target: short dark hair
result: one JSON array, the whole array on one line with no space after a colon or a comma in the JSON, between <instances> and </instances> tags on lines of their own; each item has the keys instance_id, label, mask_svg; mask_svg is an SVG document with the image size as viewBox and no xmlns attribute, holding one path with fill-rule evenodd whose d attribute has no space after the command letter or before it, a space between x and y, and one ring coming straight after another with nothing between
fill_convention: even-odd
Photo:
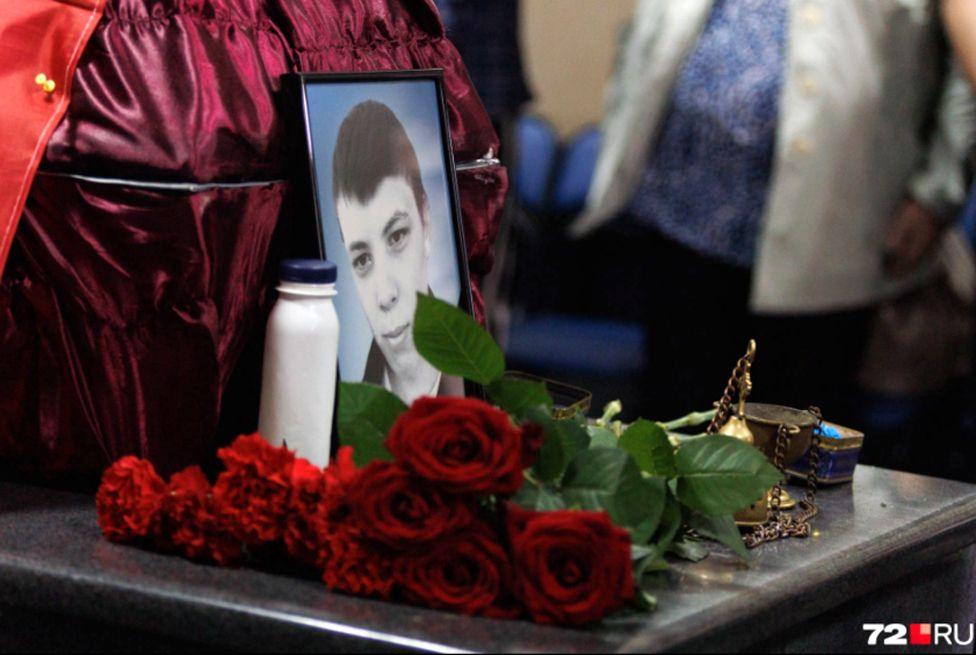
<instances>
[{"instance_id":1,"label":"short dark hair","mask_svg":"<svg viewBox=\"0 0 976 655\"><path fill-rule=\"evenodd\" d=\"M383 103L370 100L356 105L346 116L339 129L333 159L333 201L337 203L340 196L350 197L364 204L371 199L384 178L401 176L406 179L413 192L422 220L426 219L427 196L424 189L416 152L402 124L391 109Z\"/></svg>"}]
</instances>

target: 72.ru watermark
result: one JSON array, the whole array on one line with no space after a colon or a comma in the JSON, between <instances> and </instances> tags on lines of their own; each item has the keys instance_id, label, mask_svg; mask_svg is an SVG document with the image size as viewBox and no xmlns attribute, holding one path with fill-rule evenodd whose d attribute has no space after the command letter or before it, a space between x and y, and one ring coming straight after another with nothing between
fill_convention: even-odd
<instances>
[{"instance_id":1,"label":"72.ru watermark","mask_svg":"<svg viewBox=\"0 0 976 655\"><path fill-rule=\"evenodd\" d=\"M920 646L939 645L970 645L974 643L974 628L972 624L966 625L939 623L915 623L911 624L863 624L863 629L868 632L867 645L872 646L882 645L891 646L897 646L916 645Z\"/></svg>"}]
</instances>

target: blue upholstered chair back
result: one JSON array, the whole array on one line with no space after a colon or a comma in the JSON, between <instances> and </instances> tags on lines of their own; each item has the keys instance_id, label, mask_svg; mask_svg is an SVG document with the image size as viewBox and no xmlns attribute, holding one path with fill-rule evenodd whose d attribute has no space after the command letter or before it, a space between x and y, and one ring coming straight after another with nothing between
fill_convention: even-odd
<instances>
[{"instance_id":1,"label":"blue upholstered chair back","mask_svg":"<svg viewBox=\"0 0 976 655\"><path fill-rule=\"evenodd\" d=\"M569 381L583 379L591 383L596 380L609 382L637 374L644 367L644 326L628 322L546 311L518 315L510 327L505 354L513 367L553 375ZM522 256L545 251L567 218L574 216L583 209L599 152L601 135L596 127L587 127L577 133L565 144L561 144L553 126L546 120L536 116L523 116L516 126L516 163L513 176L515 194L519 204L532 218L536 226L547 226L536 233L535 240L527 239ZM592 389L598 399L601 395L600 389ZM529 276L522 282L531 284L534 280Z\"/></svg>"},{"instance_id":2,"label":"blue upholstered chair back","mask_svg":"<svg viewBox=\"0 0 976 655\"><path fill-rule=\"evenodd\" d=\"M577 133L565 146L553 181L551 203L552 210L561 214L576 214L583 209L594 172L601 142L601 133L597 127L591 126Z\"/></svg>"},{"instance_id":3,"label":"blue upholstered chair back","mask_svg":"<svg viewBox=\"0 0 976 655\"><path fill-rule=\"evenodd\" d=\"M530 115L521 117L516 125L517 161L514 178L516 195L520 203L525 209L535 212L544 212L548 210L549 191L553 173L559 157L560 146L557 134L549 122L539 117Z\"/></svg>"}]
</instances>

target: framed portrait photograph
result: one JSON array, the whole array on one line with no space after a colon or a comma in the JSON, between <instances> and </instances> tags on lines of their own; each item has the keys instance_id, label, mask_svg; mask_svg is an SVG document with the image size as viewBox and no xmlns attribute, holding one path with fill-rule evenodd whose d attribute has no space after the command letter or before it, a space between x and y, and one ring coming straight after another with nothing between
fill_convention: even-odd
<instances>
[{"instance_id":1,"label":"framed portrait photograph","mask_svg":"<svg viewBox=\"0 0 976 655\"><path fill-rule=\"evenodd\" d=\"M460 379L442 375L419 354L414 344L413 325L418 293L427 293L470 312L472 303L441 70L378 73L303 74L291 76L292 95L298 99L304 121L304 144L307 149L306 189L298 191L309 201L304 212L314 217L319 254L338 266L336 308L340 323L339 372L341 381L373 383L387 388L408 404L422 395L463 395L478 392Z\"/></svg>"}]
</instances>

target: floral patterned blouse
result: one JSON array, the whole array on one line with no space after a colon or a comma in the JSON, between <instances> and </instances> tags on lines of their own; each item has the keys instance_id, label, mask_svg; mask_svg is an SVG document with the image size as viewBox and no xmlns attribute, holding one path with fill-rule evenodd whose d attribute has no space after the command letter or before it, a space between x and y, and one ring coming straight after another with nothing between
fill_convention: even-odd
<instances>
[{"instance_id":1,"label":"floral patterned blouse","mask_svg":"<svg viewBox=\"0 0 976 655\"><path fill-rule=\"evenodd\" d=\"M774 151L780 89L785 59L789 15L788 0L716 0L706 25L679 74L668 111L641 184L632 201L629 212L638 219L697 252L740 267L750 267L754 259L759 226L769 182Z\"/></svg>"}]
</instances>

